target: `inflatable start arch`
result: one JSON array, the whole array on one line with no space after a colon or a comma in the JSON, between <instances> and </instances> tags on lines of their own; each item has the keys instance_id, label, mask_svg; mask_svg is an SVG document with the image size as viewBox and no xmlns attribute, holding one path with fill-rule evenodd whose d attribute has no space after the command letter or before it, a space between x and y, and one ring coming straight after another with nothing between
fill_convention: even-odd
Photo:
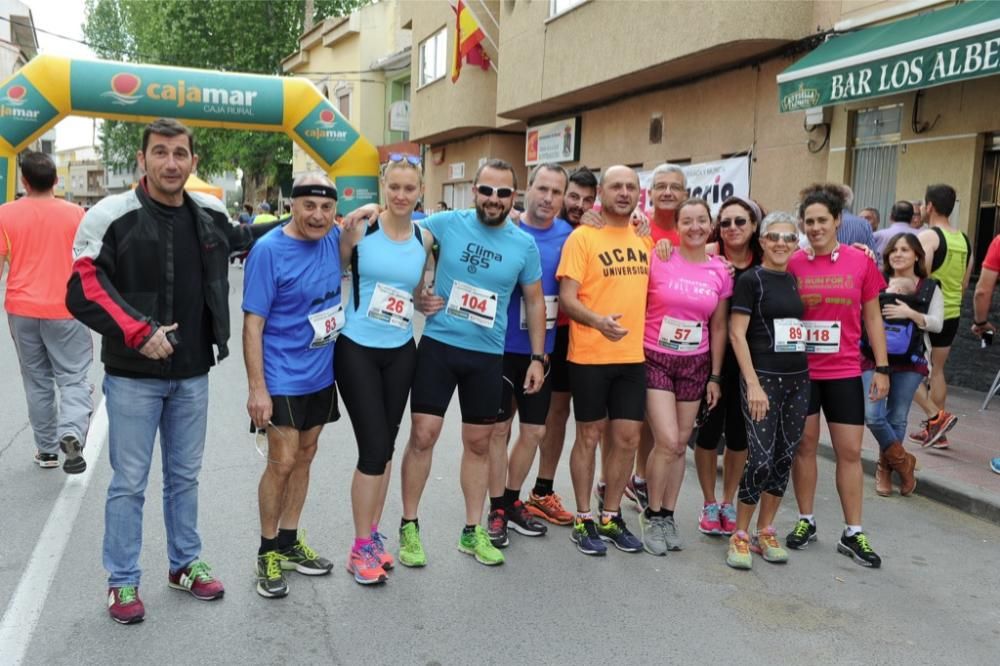
<instances>
[{"instance_id":1,"label":"inflatable start arch","mask_svg":"<svg viewBox=\"0 0 1000 666\"><path fill-rule=\"evenodd\" d=\"M146 123L161 117L177 118L192 126L285 133L314 159L336 183L340 195L338 210L345 213L378 198L378 150L347 121L308 79L266 76L104 61L70 59L49 55L38 55L0 86L0 203L12 200L15 194L16 155L68 114Z\"/></svg>"}]
</instances>

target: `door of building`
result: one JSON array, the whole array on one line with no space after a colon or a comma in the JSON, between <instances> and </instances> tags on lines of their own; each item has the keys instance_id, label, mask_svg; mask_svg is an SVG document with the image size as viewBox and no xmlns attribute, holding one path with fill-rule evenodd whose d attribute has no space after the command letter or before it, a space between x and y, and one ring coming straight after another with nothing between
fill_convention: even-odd
<instances>
[{"instance_id":1,"label":"door of building","mask_svg":"<svg viewBox=\"0 0 1000 666\"><path fill-rule=\"evenodd\" d=\"M896 196L898 149L900 137L901 106L893 105L879 108L858 111L855 118L855 124L852 166L852 187L854 194L853 213L869 207L877 209L885 227Z\"/></svg>"},{"instance_id":2,"label":"door of building","mask_svg":"<svg viewBox=\"0 0 1000 666\"><path fill-rule=\"evenodd\" d=\"M981 182L979 190L979 208L977 220L975 239L975 247L976 267L973 272L977 273L991 241L1000 230L1000 131L988 137L983 160Z\"/></svg>"}]
</instances>

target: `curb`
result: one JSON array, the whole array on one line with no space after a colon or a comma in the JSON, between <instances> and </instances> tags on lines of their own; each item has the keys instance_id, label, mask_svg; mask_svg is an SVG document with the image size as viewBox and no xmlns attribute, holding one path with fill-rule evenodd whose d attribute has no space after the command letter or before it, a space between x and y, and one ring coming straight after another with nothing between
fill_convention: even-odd
<instances>
[{"instance_id":1,"label":"curb","mask_svg":"<svg viewBox=\"0 0 1000 666\"><path fill-rule=\"evenodd\" d=\"M918 482L914 493L919 495L1000 526L1000 497L986 493L978 487L970 484L945 478L930 471L918 471ZM877 459L876 453L868 449L862 449L862 465L866 475L874 478ZM817 453L829 460L836 460L831 442L820 440Z\"/></svg>"}]
</instances>

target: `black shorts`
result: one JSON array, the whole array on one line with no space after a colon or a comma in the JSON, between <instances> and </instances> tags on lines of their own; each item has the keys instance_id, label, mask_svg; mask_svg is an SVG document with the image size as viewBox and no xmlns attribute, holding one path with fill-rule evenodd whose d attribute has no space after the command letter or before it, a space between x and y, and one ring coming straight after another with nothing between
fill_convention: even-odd
<instances>
[{"instance_id":1,"label":"black shorts","mask_svg":"<svg viewBox=\"0 0 1000 666\"><path fill-rule=\"evenodd\" d=\"M587 365L568 362L569 375L573 401L574 414L577 422L593 422L608 418L612 420L627 420L642 421L645 417L646 389L646 364L642 363Z\"/></svg>"},{"instance_id":2,"label":"black shorts","mask_svg":"<svg viewBox=\"0 0 1000 666\"><path fill-rule=\"evenodd\" d=\"M548 413L551 396L551 382L547 376L539 392L532 394L525 394L523 386L530 362L530 355L507 353L503 356L503 372L502 395L497 421L505 421L513 417L515 400L520 423L534 425L544 425Z\"/></svg>"},{"instance_id":3,"label":"black shorts","mask_svg":"<svg viewBox=\"0 0 1000 666\"><path fill-rule=\"evenodd\" d=\"M411 412L443 417L457 385L463 423L477 425L491 424L497 422L502 390L503 355L472 351L443 343L424 336L419 343L417 353L417 365L410 398Z\"/></svg>"},{"instance_id":4,"label":"black shorts","mask_svg":"<svg viewBox=\"0 0 1000 666\"><path fill-rule=\"evenodd\" d=\"M271 422L277 426L287 426L299 431L304 431L339 420L340 416L335 385L330 386L310 394L295 396L272 395L272 411Z\"/></svg>"},{"instance_id":5,"label":"black shorts","mask_svg":"<svg viewBox=\"0 0 1000 666\"><path fill-rule=\"evenodd\" d=\"M928 333L930 343L932 348L942 348L951 346L957 334L959 326L960 318L944 319L941 333Z\"/></svg>"},{"instance_id":6,"label":"black shorts","mask_svg":"<svg viewBox=\"0 0 1000 666\"><path fill-rule=\"evenodd\" d=\"M568 364L567 358L569 343L569 325L556 327L555 343L553 351L549 356L549 364L548 383L552 385L551 392L569 392L570 388Z\"/></svg>"},{"instance_id":7,"label":"black shorts","mask_svg":"<svg viewBox=\"0 0 1000 666\"><path fill-rule=\"evenodd\" d=\"M721 399L714 409L708 411L706 419L697 431L696 442L699 448L711 450L716 449L724 432L726 448L733 451L745 451L747 447L747 431L742 410L742 399L740 387L740 375L738 366L728 365L728 358L722 369Z\"/></svg>"},{"instance_id":8,"label":"black shorts","mask_svg":"<svg viewBox=\"0 0 1000 666\"><path fill-rule=\"evenodd\" d=\"M864 425L865 409L865 393L861 377L854 378L821 380L812 380L808 412L809 416L817 414L822 410L828 423L847 425Z\"/></svg>"}]
</instances>

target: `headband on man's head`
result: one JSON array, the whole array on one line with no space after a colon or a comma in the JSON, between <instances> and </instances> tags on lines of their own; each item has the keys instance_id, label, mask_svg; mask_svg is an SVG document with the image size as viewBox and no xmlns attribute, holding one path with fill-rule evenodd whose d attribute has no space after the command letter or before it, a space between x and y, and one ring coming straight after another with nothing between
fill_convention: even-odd
<instances>
[{"instance_id":1,"label":"headband on man's head","mask_svg":"<svg viewBox=\"0 0 1000 666\"><path fill-rule=\"evenodd\" d=\"M336 201L338 197L336 188L325 184L305 184L293 186L291 194L291 198L310 196L316 196L320 197L331 198Z\"/></svg>"}]
</instances>

